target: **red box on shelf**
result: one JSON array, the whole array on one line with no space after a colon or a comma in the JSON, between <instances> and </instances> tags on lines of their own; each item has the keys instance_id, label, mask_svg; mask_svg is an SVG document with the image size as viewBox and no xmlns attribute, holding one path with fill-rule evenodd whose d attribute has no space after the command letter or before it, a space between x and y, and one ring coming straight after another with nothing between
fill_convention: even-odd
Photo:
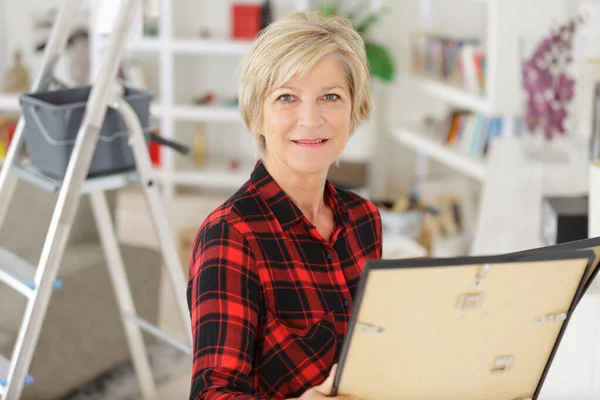
<instances>
[{"instance_id":1,"label":"red box on shelf","mask_svg":"<svg viewBox=\"0 0 600 400\"><path fill-rule=\"evenodd\" d=\"M232 4L232 30L231 34L233 39L240 40L253 40L260 31L262 23L262 8L260 5L242 4Z\"/></svg>"}]
</instances>

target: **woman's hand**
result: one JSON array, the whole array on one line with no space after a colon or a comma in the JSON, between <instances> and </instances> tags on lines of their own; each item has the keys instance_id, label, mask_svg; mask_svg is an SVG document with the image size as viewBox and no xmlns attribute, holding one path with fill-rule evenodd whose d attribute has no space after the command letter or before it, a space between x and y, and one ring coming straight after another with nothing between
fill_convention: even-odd
<instances>
[{"instance_id":1,"label":"woman's hand","mask_svg":"<svg viewBox=\"0 0 600 400\"><path fill-rule=\"evenodd\" d=\"M331 397L330 394L332 390L333 386L334 379L337 368L337 363L332 368L328 377L323 383L308 390L297 400L313 400L326 399L349 400L360 400L354 396L339 396Z\"/></svg>"}]
</instances>

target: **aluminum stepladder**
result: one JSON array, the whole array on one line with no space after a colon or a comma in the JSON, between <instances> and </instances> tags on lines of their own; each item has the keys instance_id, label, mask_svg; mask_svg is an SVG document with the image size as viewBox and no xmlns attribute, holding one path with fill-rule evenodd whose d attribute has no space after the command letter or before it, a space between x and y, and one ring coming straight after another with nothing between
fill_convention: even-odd
<instances>
[{"instance_id":1,"label":"aluminum stepladder","mask_svg":"<svg viewBox=\"0 0 600 400\"><path fill-rule=\"evenodd\" d=\"M32 383L28 373L57 276L81 195L89 194L105 258L113 285L133 363L143 399L156 399L156 389L142 333L143 329L191 355L191 330L186 328L186 344L170 337L137 316L123 263L115 230L104 191L115 189L137 183L144 192L166 270L184 326L189 326L190 320L185 297L186 284L180 260L152 168L143 128L133 109L120 95L117 74L129 28L142 4L141 0L121 0L106 52L86 106L85 116L78 133L64 179L60 183L37 173L23 162L25 119L20 118L0 173L0 229L3 223L19 179L58 192L58 197L38 264L36 268L0 246L0 280L27 297L27 305L10 360L0 355L0 400L19 399L26 384ZM87 177L104 118L109 107L118 111L126 124L137 168L131 172L91 179ZM58 16L45 51L41 69L30 91L35 92L50 90L53 79L54 67L66 46L70 27L82 0L65 0L65 4Z\"/></svg>"}]
</instances>

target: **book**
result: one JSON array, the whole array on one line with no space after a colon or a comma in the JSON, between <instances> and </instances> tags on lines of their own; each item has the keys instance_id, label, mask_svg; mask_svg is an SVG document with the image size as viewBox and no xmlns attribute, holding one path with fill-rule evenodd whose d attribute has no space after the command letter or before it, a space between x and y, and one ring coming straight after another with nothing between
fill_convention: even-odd
<instances>
[{"instance_id":1,"label":"book","mask_svg":"<svg viewBox=\"0 0 600 400\"><path fill-rule=\"evenodd\" d=\"M412 70L416 75L428 77L437 80L459 87L470 93L481 95L485 93L486 85L486 53L480 40L473 38L460 38L429 32L418 32L411 38Z\"/></svg>"}]
</instances>

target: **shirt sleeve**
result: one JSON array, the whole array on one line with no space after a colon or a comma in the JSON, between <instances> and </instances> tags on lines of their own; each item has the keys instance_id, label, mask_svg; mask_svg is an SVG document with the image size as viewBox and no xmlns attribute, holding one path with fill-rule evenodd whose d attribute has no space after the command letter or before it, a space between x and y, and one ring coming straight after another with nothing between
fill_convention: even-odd
<instances>
[{"instance_id":1,"label":"shirt sleeve","mask_svg":"<svg viewBox=\"0 0 600 400\"><path fill-rule=\"evenodd\" d=\"M377 259L381 259L383 255L383 230L382 226L381 215L379 210L375 205L375 218L376 232L377 250L378 254Z\"/></svg>"},{"instance_id":2,"label":"shirt sleeve","mask_svg":"<svg viewBox=\"0 0 600 400\"><path fill-rule=\"evenodd\" d=\"M223 221L201 228L197 235L191 261L187 298L191 316L193 340L193 361L190 400L230 400L253 400L261 398L252 393L250 377L252 367L254 342L259 310L261 291L258 277L254 270L255 261L246 238L230 224Z\"/></svg>"}]
</instances>

